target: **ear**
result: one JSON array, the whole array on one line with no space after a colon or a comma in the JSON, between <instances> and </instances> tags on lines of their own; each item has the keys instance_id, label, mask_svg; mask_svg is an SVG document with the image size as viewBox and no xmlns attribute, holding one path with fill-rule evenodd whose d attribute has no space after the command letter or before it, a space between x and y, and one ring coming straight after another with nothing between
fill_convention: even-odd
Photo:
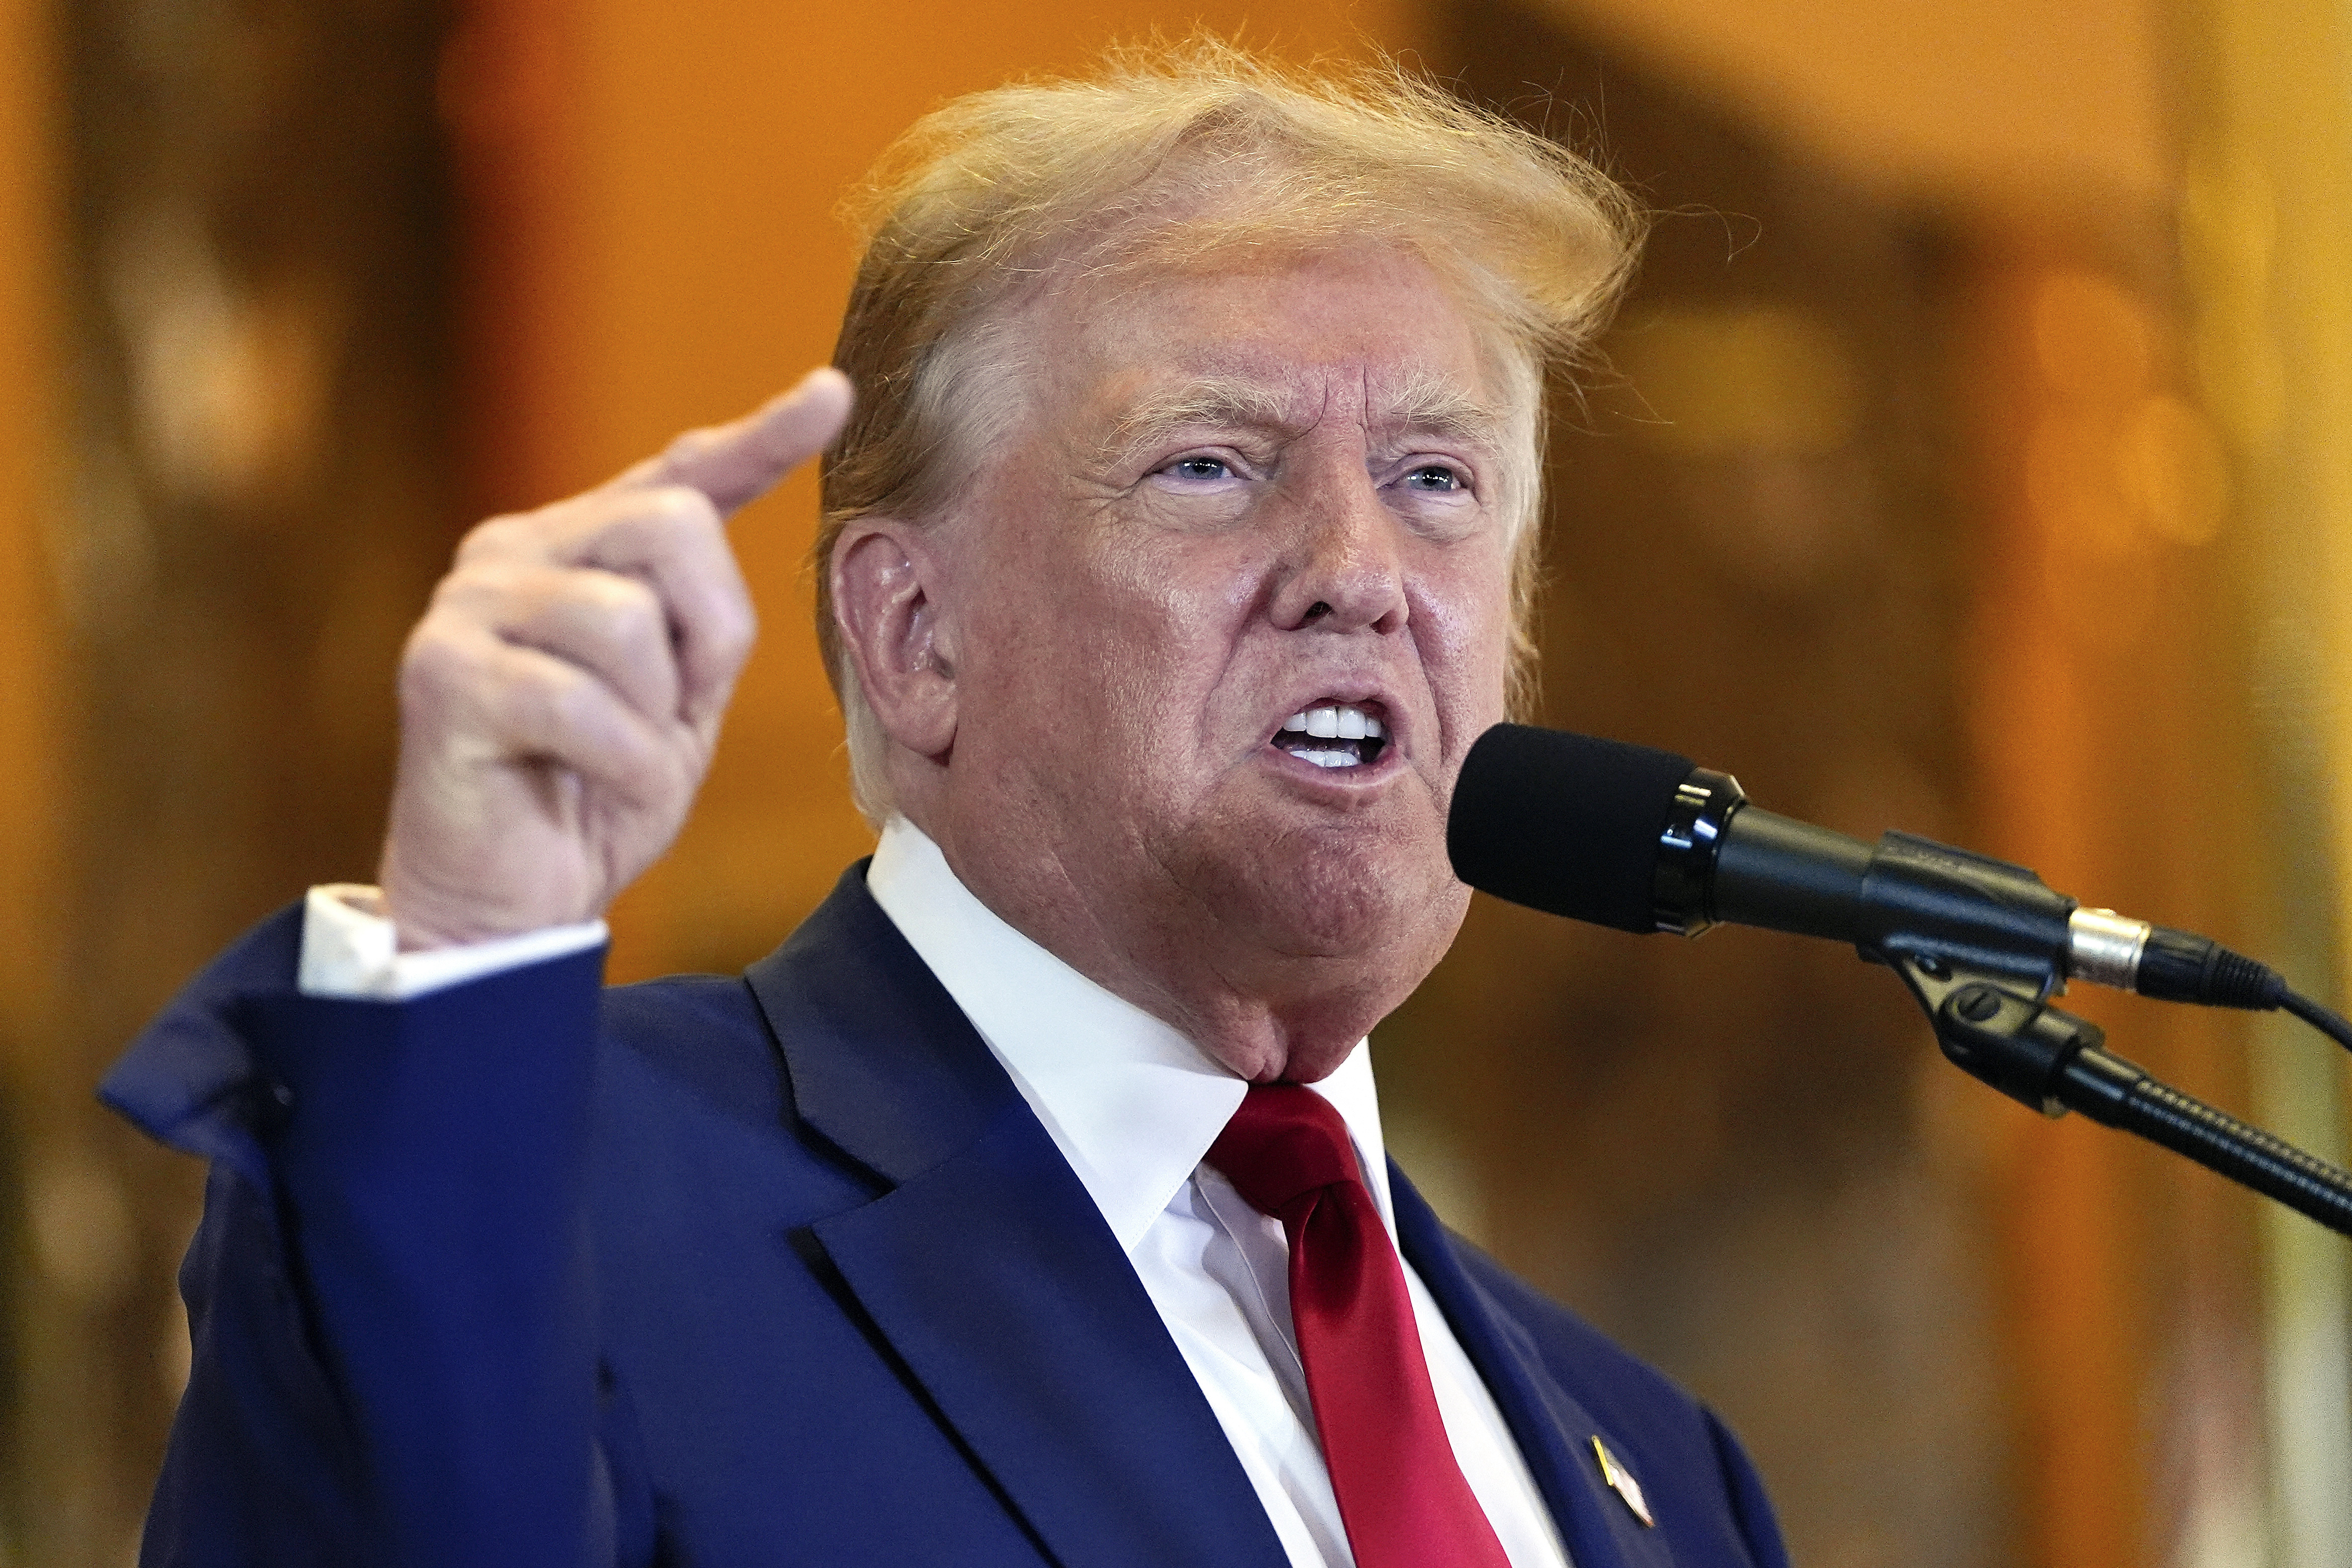
<instances>
[{"instance_id":1,"label":"ear","mask_svg":"<svg viewBox=\"0 0 2352 1568\"><path fill-rule=\"evenodd\" d=\"M835 616L846 655L856 671L862 691L878 723L895 743L933 761L942 760L953 742L957 717L954 655L937 593L941 567L924 533L889 518L868 518L851 522L835 542L829 566Z\"/></svg>"}]
</instances>

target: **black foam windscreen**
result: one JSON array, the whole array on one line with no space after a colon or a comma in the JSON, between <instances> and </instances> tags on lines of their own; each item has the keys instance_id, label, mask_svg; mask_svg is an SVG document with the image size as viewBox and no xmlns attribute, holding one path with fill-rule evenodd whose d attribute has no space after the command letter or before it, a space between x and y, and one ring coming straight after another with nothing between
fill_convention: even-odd
<instances>
[{"instance_id":1,"label":"black foam windscreen","mask_svg":"<svg viewBox=\"0 0 2352 1568\"><path fill-rule=\"evenodd\" d=\"M1480 737L1466 757L1452 800L1446 837L1455 874L1473 887L1509 900L1568 917L1642 933L1654 931L1654 887L1659 846L1678 789L1696 766L1685 756L1635 744L1520 725L1498 724Z\"/></svg>"}]
</instances>

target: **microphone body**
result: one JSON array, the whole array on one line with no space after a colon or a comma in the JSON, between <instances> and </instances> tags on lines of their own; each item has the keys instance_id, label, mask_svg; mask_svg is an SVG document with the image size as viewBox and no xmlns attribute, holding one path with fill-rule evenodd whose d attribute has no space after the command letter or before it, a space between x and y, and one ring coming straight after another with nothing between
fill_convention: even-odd
<instances>
[{"instance_id":1,"label":"microphone body","mask_svg":"<svg viewBox=\"0 0 2352 1568\"><path fill-rule=\"evenodd\" d=\"M1448 846L1458 876L1474 887L1535 908L1634 932L1667 931L1694 937L1722 921L1848 942L1871 960L1925 959L2032 984L2046 994L2074 977L2166 999L2259 1009L2279 1006L2284 983L2272 971L2202 938L2092 909L2051 889L2031 869L1905 833L1889 832L1874 844L1750 805L1736 779L1655 748L1518 725L1498 725L1479 739L1465 760L1449 814Z\"/></svg>"},{"instance_id":2,"label":"microphone body","mask_svg":"<svg viewBox=\"0 0 2352 1568\"><path fill-rule=\"evenodd\" d=\"M1540 909L1636 932L1675 931L1695 936L1723 920L1853 943L1863 957L1892 965L1927 1015L1944 1054L1962 1069L2045 1116L2074 1110L2180 1153L2352 1237L2352 1174L2173 1089L2105 1049L2101 1029L2047 1004L2074 977L2169 999L2256 1009L2284 1007L2352 1048L2352 1023L2289 989L2276 973L2202 938L2078 905L2023 868L1894 831L1874 844L1752 807L1735 780L1668 752L1506 724L1483 735L1465 758L1448 814L1448 846L1457 874L1475 888Z\"/></svg>"}]
</instances>

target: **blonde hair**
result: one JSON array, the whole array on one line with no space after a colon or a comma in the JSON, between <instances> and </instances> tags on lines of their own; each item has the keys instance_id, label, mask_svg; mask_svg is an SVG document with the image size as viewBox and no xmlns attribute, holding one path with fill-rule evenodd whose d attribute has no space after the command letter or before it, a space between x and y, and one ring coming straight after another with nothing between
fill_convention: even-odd
<instances>
[{"instance_id":1,"label":"blonde hair","mask_svg":"<svg viewBox=\"0 0 2352 1568\"><path fill-rule=\"evenodd\" d=\"M1318 74L1284 68L1210 38L1172 47L1120 48L1089 79L1021 82L953 100L918 121L885 155L847 208L867 240L834 358L857 388L858 405L824 467L821 523L813 550L820 647L846 723L853 793L872 821L890 810L884 742L835 620L830 556L845 525L866 515L921 523L941 511L1016 404L986 384L1019 358L1006 308L1016 294L1054 274L1202 265L1233 250L1292 253L1371 243L1403 248L1433 267L1482 331L1510 401L1512 446L1525 470L1507 479L1503 505L1514 529L1512 702L1520 707L1530 686L1545 370L1580 367L1633 266L1642 221L1621 187L1578 155L1392 66Z\"/></svg>"}]
</instances>

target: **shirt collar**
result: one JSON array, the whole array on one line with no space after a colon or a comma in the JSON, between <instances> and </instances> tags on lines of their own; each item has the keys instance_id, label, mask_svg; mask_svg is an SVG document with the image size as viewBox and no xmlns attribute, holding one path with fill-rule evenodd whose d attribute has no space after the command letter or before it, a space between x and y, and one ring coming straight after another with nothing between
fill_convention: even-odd
<instances>
[{"instance_id":1,"label":"shirt collar","mask_svg":"<svg viewBox=\"0 0 2352 1568\"><path fill-rule=\"evenodd\" d=\"M885 826L866 876L868 890L997 1056L1086 1188L1123 1248L1130 1250L1183 1186L1242 1100L1246 1083L1170 1026L1093 982L994 914L960 881L933 840L905 818L894 816ZM1360 1041L1333 1075L1312 1086L1339 1110L1354 1142L1374 1199L1393 1237L1393 1221L1369 1044Z\"/></svg>"}]
</instances>

